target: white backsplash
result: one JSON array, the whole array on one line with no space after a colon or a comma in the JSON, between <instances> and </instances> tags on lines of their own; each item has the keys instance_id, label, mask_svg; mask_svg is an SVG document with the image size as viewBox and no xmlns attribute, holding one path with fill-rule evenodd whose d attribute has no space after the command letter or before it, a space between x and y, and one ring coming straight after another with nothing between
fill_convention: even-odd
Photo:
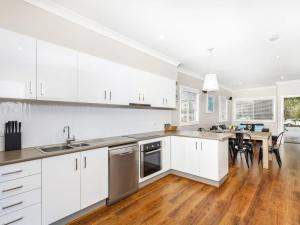
<instances>
[{"instance_id":1,"label":"white backsplash","mask_svg":"<svg viewBox=\"0 0 300 225\"><path fill-rule=\"evenodd\" d=\"M14 102L0 101L0 150L4 150L4 123L10 120L16 120L22 122L22 146L23 148L41 145L45 145L59 143L63 143L66 137L63 134L63 127L68 124L71 128L71 135L74 134L77 140L126 135L137 133L163 130L164 123L170 123L172 118L171 111L165 110L138 109L118 108L106 108L98 106L56 103L30 102Z\"/></svg>"}]
</instances>

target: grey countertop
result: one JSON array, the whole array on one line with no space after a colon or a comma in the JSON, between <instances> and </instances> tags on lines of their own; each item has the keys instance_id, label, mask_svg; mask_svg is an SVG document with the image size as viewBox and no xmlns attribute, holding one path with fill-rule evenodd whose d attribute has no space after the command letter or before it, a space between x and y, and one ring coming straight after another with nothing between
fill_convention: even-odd
<instances>
[{"instance_id":1,"label":"grey countertop","mask_svg":"<svg viewBox=\"0 0 300 225\"><path fill-rule=\"evenodd\" d=\"M84 151L97 148L105 147L109 147L127 144L135 143L139 141L156 138L171 136L191 137L194 138L209 139L222 141L228 139L233 134L223 133L204 132L194 131L180 131L170 132L158 131L156 132L152 132L136 134L125 136L87 140L85 141L90 145L85 147L80 147L72 149L64 150L48 153L41 152L41 151L34 147L32 148L26 148L21 150L7 151L0 151L0 166L21 162L38 159L61 155L66 154Z\"/></svg>"}]
</instances>

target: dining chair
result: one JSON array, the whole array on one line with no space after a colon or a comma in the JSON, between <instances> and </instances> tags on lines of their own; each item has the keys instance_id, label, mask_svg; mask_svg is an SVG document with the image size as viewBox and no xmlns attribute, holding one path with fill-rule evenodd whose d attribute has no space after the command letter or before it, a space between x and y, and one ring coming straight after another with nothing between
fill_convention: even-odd
<instances>
[{"instance_id":1,"label":"dining chair","mask_svg":"<svg viewBox=\"0 0 300 225\"><path fill-rule=\"evenodd\" d=\"M282 163L281 157L279 151L285 131L283 131L277 136L272 136L272 144L273 145L269 146L269 153L274 153L275 156L278 164L281 169ZM262 163L263 155L263 151L262 147L260 147L259 154L259 158L258 165L261 161Z\"/></svg>"},{"instance_id":2,"label":"dining chair","mask_svg":"<svg viewBox=\"0 0 300 225\"><path fill-rule=\"evenodd\" d=\"M244 136L244 133L240 132L237 132L236 135L233 151L234 153L233 160L233 164L235 163L238 153L243 154L244 154L245 159L247 164L248 169L249 167L249 157L252 163L253 161L253 148L251 142L251 137L249 134L245 133L245 134L249 136L250 140L249 142L245 142Z\"/></svg>"}]
</instances>

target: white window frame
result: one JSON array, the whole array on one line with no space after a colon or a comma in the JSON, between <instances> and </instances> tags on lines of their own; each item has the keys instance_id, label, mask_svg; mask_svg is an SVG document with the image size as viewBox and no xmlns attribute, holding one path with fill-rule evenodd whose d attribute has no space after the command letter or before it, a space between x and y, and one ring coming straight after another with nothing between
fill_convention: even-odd
<instances>
[{"instance_id":1,"label":"white window frame","mask_svg":"<svg viewBox=\"0 0 300 225\"><path fill-rule=\"evenodd\" d=\"M247 121L252 122L258 121L259 122L275 122L276 120L276 97L274 96L270 96L266 97L262 97L244 98L239 98L233 99L233 111L232 116L233 120L239 122L243 122ZM249 119L245 120L239 119L236 118L236 102L239 101L248 101L246 100L250 101L259 100L272 100L273 104L273 119L271 120L265 120Z\"/></svg>"},{"instance_id":2,"label":"white window frame","mask_svg":"<svg viewBox=\"0 0 300 225\"><path fill-rule=\"evenodd\" d=\"M218 103L219 109L219 122L228 122L228 117L229 119L228 112L228 101L227 97L223 96L219 96L218 100L219 102L218 101L219 105ZM226 118L225 120L222 119L221 106L221 100L222 98L226 100L225 102Z\"/></svg>"},{"instance_id":3,"label":"white window frame","mask_svg":"<svg viewBox=\"0 0 300 225\"><path fill-rule=\"evenodd\" d=\"M200 105L199 98L199 90L194 88L189 87L181 85L180 84L179 104L179 122L180 126L190 125L194 125L199 124L199 119L200 115L199 106ZM196 108L196 112L195 121L187 122L182 122L181 119L182 115L181 110L181 101L182 91L187 91L195 93L197 96L196 103L197 101Z\"/></svg>"}]
</instances>

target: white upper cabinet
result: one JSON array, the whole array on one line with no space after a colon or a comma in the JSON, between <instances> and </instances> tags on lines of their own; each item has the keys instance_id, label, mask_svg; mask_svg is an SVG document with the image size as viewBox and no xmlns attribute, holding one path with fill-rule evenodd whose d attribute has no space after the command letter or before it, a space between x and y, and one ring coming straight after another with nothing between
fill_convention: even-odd
<instances>
[{"instance_id":1,"label":"white upper cabinet","mask_svg":"<svg viewBox=\"0 0 300 225\"><path fill-rule=\"evenodd\" d=\"M171 108L176 108L176 81L174 80L158 76L155 76L155 91L153 94L153 102L152 106L156 107Z\"/></svg>"},{"instance_id":2,"label":"white upper cabinet","mask_svg":"<svg viewBox=\"0 0 300 225\"><path fill-rule=\"evenodd\" d=\"M176 108L176 81L166 78L121 64L79 52L43 41L38 40L6 30L0 28L0 98L33 99L49 101L75 102L120 105L129 105L129 103L142 104L150 105L154 107L171 108Z\"/></svg>"},{"instance_id":3,"label":"white upper cabinet","mask_svg":"<svg viewBox=\"0 0 300 225\"><path fill-rule=\"evenodd\" d=\"M78 80L77 71L77 52L72 50L42 41L37 41L37 99L41 100L64 101L69 102L73 102L77 101Z\"/></svg>"},{"instance_id":4,"label":"white upper cabinet","mask_svg":"<svg viewBox=\"0 0 300 225\"><path fill-rule=\"evenodd\" d=\"M0 28L0 98L7 98L30 99L35 99L36 97L36 40L32 38L9 31Z\"/></svg>"},{"instance_id":5,"label":"white upper cabinet","mask_svg":"<svg viewBox=\"0 0 300 225\"><path fill-rule=\"evenodd\" d=\"M129 91L127 83L129 82L126 67L116 63L89 55L78 53L78 77L79 81L78 86L78 100L81 102L96 103L107 104L124 105L128 105L129 101Z\"/></svg>"},{"instance_id":6,"label":"white upper cabinet","mask_svg":"<svg viewBox=\"0 0 300 225\"><path fill-rule=\"evenodd\" d=\"M95 103L107 103L109 100L109 92L108 87L107 76L105 76L109 73L109 69L103 60L93 56L85 54L78 54L78 102Z\"/></svg>"}]
</instances>

